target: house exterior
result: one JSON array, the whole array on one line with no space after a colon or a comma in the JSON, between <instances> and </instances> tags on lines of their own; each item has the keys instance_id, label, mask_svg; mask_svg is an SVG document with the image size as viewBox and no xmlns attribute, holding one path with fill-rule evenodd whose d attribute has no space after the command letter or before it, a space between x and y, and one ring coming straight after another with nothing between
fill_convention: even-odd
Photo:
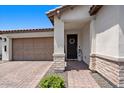
<instances>
[{"instance_id":1,"label":"house exterior","mask_svg":"<svg viewBox=\"0 0 124 93\"><path fill-rule=\"evenodd\" d=\"M2 38L0 36L0 59L2 59Z\"/></svg>"},{"instance_id":2,"label":"house exterior","mask_svg":"<svg viewBox=\"0 0 124 93\"><path fill-rule=\"evenodd\" d=\"M87 64L88 64L90 70L98 72L112 83L118 87L124 87L124 32L124 21L123 16L124 14L123 9L124 11L124 6L117 6L108 5L104 6L100 5L84 5L76 6L70 5L66 5L57 8L53 10L48 11L47 14L54 27L54 29L50 28L42 29L20 30L6 31L1 31L2 43L2 59L3 61L14 60L19 60L24 61L28 60L43 61L54 61L54 66L55 70L63 71L65 69L67 60L74 60L83 61Z\"/></svg>"}]
</instances>

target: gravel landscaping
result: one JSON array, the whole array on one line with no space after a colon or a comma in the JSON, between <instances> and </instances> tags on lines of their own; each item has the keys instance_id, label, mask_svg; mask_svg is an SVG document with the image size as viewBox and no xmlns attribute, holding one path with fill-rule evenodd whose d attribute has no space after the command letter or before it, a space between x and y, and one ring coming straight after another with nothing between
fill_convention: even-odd
<instances>
[{"instance_id":1,"label":"gravel landscaping","mask_svg":"<svg viewBox=\"0 0 124 93\"><path fill-rule=\"evenodd\" d=\"M91 72L92 77L94 78L101 88L115 88L117 86L114 85L102 76L98 73L96 72Z\"/></svg>"}]
</instances>

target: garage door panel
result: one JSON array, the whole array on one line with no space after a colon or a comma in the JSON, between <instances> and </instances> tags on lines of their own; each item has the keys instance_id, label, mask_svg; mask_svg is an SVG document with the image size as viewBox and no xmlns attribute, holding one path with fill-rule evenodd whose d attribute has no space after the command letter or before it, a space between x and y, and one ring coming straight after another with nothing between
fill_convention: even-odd
<instances>
[{"instance_id":1,"label":"garage door panel","mask_svg":"<svg viewBox=\"0 0 124 93\"><path fill-rule=\"evenodd\" d=\"M33 38L13 39L13 55L12 53L13 57L13 60L25 60L23 61L30 60L34 61L37 60L35 61L39 60L37 61L44 60L53 60L52 53L53 55L53 38L43 37L45 38Z\"/></svg>"},{"instance_id":2,"label":"garage door panel","mask_svg":"<svg viewBox=\"0 0 124 93\"><path fill-rule=\"evenodd\" d=\"M22 60L23 58L23 53L20 53L18 52L13 55L13 59L15 59Z\"/></svg>"}]
</instances>

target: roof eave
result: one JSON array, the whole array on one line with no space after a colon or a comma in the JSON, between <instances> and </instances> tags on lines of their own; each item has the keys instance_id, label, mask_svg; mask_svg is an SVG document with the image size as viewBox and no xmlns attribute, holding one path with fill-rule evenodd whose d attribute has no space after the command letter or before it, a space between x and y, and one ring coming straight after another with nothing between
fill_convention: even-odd
<instances>
[{"instance_id":1,"label":"roof eave","mask_svg":"<svg viewBox=\"0 0 124 93\"><path fill-rule=\"evenodd\" d=\"M4 34L15 33L25 33L38 32L45 32L54 31L54 29L52 28L45 28L41 29L27 29L15 30L6 30L0 31L0 34Z\"/></svg>"},{"instance_id":2,"label":"roof eave","mask_svg":"<svg viewBox=\"0 0 124 93\"><path fill-rule=\"evenodd\" d=\"M46 14L50 20L53 25L54 25L54 16L57 15L57 11L59 11L59 13L63 12L64 10L73 6L74 5L64 5L59 7L58 7L55 9L51 10L47 12L46 13Z\"/></svg>"},{"instance_id":3,"label":"roof eave","mask_svg":"<svg viewBox=\"0 0 124 93\"><path fill-rule=\"evenodd\" d=\"M90 8L89 12L90 16L97 14L99 10L104 6L102 5L94 5Z\"/></svg>"}]
</instances>

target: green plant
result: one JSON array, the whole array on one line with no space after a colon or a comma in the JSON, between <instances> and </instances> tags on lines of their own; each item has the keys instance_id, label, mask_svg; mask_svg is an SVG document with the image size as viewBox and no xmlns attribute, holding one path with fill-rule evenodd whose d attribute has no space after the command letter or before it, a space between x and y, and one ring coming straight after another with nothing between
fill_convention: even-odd
<instances>
[{"instance_id":1,"label":"green plant","mask_svg":"<svg viewBox=\"0 0 124 93\"><path fill-rule=\"evenodd\" d=\"M45 77L40 81L39 86L39 87L46 88L64 88L64 79L61 77L55 74L51 75L49 75Z\"/></svg>"}]
</instances>

